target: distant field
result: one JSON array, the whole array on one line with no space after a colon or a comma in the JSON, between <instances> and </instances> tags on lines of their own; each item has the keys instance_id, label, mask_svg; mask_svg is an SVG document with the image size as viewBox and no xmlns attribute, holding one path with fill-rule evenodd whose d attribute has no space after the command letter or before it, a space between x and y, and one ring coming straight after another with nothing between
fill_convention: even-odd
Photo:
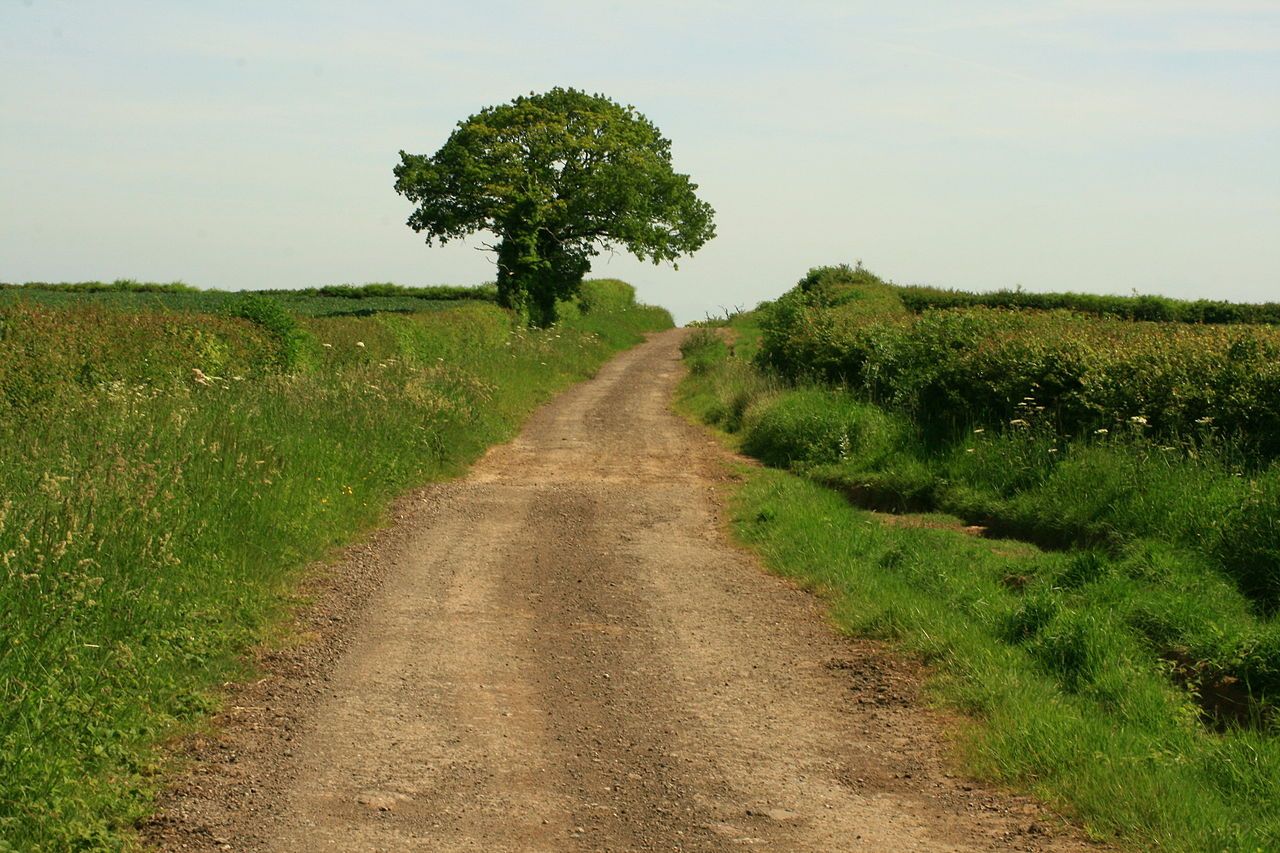
<instances>
[{"instance_id":1,"label":"distant field","mask_svg":"<svg viewBox=\"0 0 1280 853\"><path fill-rule=\"evenodd\" d=\"M906 307L917 313L936 308L986 307L1043 310L1063 309L1081 313L1130 320L1211 324L1280 324L1280 303L1235 303L1219 300L1182 300L1153 295L1118 296L1071 292L1061 293L1042 293L1020 290L1002 290L979 293L923 286L896 287L897 295Z\"/></svg>"},{"instance_id":2,"label":"distant field","mask_svg":"<svg viewBox=\"0 0 1280 853\"><path fill-rule=\"evenodd\" d=\"M221 313L248 294L269 296L293 313L308 316L361 315L382 312L407 313L432 310L465 301L493 301L496 290L491 286L464 287L458 286L408 287L391 284L340 285L292 290L275 289L247 291L202 290L183 284L144 283L123 280L115 282L0 284L0 306L21 304L63 306L92 304L121 309Z\"/></svg>"}]
</instances>

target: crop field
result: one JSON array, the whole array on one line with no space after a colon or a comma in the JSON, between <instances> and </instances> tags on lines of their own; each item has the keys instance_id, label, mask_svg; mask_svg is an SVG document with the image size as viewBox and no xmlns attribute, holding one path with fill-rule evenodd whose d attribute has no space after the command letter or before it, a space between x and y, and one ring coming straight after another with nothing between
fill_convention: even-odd
<instances>
[{"instance_id":1,"label":"crop field","mask_svg":"<svg viewBox=\"0 0 1280 853\"><path fill-rule=\"evenodd\" d=\"M853 290L838 283L839 273L816 273L761 316L764 335L761 361L787 378L814 377L855 390L866 398L941 427L1002 425L1014 421L1044 421L1056 434L1077 435L1141 426L1149 435L1175 442L1227 439L1267 458L1280 453L1280 328L1261 325L1224 325L1129 321L1068 311L1010 310L983 306L935 309L914 315L892 300L887 310L876 310L865 291L892 299L910 291L872 281Z\"/></svg>"},{"instance_id":2,"label":"crop field","mask_svg":"<svg viewBox=\"0 0 1280 853\"><path fill-rule=\"evenodd\" d=\"M24 285L0 284L0 308L22 306L77 307L91 305L138 311L179 311L205 313L226 313L247 296L268 296L292 313L307 316L328 316L342 314L364 315L389 312L409 313L444 308L465 301L492 301L496 292L491 285L472 287L447 286L409 287L392 284L340 285L290 290L224 291L199 289L180 283L149 283L120 280L111 283L89 282L66 284L29 283Z\"/></svg>"},{"instance_id":3,"label":"crop field","mask_svg":"<svg viewBox=\"0 0 1280 853\"><path fill-rule=\"evenodd\" d=\"M1280 622L1280 332L1272 325L1123 319L1123 312L946 302L934 307L858 268L815 269L783 297L693 336L684 346L691 373L682 391L685 410L729 433L740 448L778 470L750 473L736 510L740 532L778 569L829 593L839 619L855 633L891 639L930 662L938 696L980 721L963 744L971 768L1028 789L1078 815L1096 835L1156 849L1272 850L1280 844Z\"/></svg>"},{"instance_id":4,"label":"crop field","mask_svg":"<svg viewBox=\"0 0 1280 853\"><path fill-rule=\"evenodd\" d=\"M905 307L917 313L939 308L985 307L1042 310L1067 310L1083 314L1132 320L1202 324L1280 324L1280 302L1251 304L1235 303L1217 300L1180 300L1150 295L1120 296L1083 293L1039 293L1018 289L977 293L921 286L896 287L896 292Z\"/></svg>"},{"instance_id":5,"label":"crop field","mask_svg":"<svg viewBox=\"0 0 1280 853\"><path fill-rule=\"evenodd\" d=\"M385 293L314 293L287 299L146 289L0 291L0 631L0 849L99 849L125 845L132 823L145 814L161 768L157 744L189 727L216 703L216 686L244 672L241 655L287 610L292 586L306 566L378 522L389 500L412 486L456 472L491 444L511 436L522 418L553 392L592 373L609 355L672 323L666 311L635 304L631 287L617 281L588 281L579 300L561 305L562 323L538 332L513 325L511 315L485 300L445 301ZM388 299L416 310L382 310Z\"/></svg>"}]
</instances>

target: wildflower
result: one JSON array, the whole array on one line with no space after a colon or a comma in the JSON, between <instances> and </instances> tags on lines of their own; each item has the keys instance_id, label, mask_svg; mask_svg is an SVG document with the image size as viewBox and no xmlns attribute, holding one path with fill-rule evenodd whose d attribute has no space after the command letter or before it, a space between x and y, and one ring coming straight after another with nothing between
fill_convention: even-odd
<instances>
[{"instance_id":1,"label":"wildflower","mask_svg":"<svg viewBox=\"0 0 1280 853\"><path fill-rule=\"evenodd\" d=\"M1110 431L1106 428L1101 428L1094 430L1094 435L1107 435Z\"/></svg>"},{"instance_id":2,"label":"wildflower","mask_svg":"<svg viewBox=\"0 0 1280 853\"><path fill-rule=\"evenodd\" d=\"M1201 425L1208 425L1212 423L1214 419L1210 416L1207 416L1196 419L1195 423Z\"/></svg>"},{"instance_id":3,"label":"wildflower","mask_svg":"<svg viewBox=\"0 0 1280 853\"><path fill-rule=\"evenodd\" d=\"M1028 421L1019 418L1008 421L1011 426L1022 427L1028 427L1029 425Z\"/></svg>"},{"instance_id":4,"label":"wildflower","mask_svg":"<svg viewBox=\"0 0 1280 853\"><path fill-rule=\"evenodd\" d=\"M1054 447L1050 447L1047 452L1053 454L1055 454L1059 452L1058 448Z\"/></svg>"},{"instance_id":5,"label":"wildflower","mask_svg":"<svg viewBox=\"0 0 1280 853\"><path fill-rule=\"evenodd\" d=\"M1144 426L1148 424L1147 418L1145 416L1137 415L1129 418L1130 422L1135 424Z\"/></svg>"}]
</instances>

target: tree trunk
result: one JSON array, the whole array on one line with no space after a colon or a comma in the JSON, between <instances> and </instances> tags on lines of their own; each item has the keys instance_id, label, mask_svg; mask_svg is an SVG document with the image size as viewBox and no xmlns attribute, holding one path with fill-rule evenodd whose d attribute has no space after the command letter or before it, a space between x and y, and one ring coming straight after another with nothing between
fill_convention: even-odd
<instances>
[{"instance_id":1,"label":"tree trunk","mask_svg":"<svg viewBox=\"0 0 1280 853\"><path fill-rule=\"evenodd\" d=\"M546 230L526 222L520 222L504 230L498 250L498 304L514 311L531 326L544 328L554 324L558 315L556 301L572 297L577 291L584 275L590 268L589 259L581 254L568 251Z\"/></svg>"}]
</instances>

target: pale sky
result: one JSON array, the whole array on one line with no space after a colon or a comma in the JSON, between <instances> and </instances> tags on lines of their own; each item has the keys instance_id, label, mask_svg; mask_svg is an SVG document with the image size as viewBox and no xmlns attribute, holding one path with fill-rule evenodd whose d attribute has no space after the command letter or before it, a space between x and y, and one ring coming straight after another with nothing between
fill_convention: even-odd
<instances>
[{"instance_id":1,"label":"pale sky","mask_svg":"<svg viewBox=\"0 0 1280 853\"><path fill-rule=\"evenodd\" d=\"M1091 0L1026 2L655 0L647 2L249 2L0 0L0 281L138 278L225 288L297 287L339 282L474 283L493 278L492 260L472 243L430 249L403 224L411 206L391 189L398 150L433 154L461 118L522 93L570 85L636 105L672 140L675 163L717 210L719 237L676 269L602 255L591 274L624 277L683 321L778 295L813 265L856 261L897 282L979 289L1010 287L1280 301L1280 1Z\"/></svg>"}]
</instances>

